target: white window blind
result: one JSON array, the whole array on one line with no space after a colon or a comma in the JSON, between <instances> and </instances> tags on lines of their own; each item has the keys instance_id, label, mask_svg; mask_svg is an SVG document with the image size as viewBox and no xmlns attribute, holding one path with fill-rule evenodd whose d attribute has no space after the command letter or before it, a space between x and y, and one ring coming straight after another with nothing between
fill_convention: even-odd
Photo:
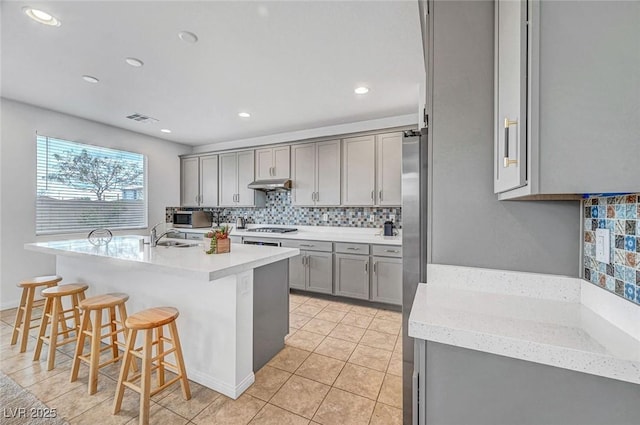
<instances>
[{"instance_id":1,"label":"white window blind","mask_svg":"<svg viewBox=\"0 0 640 425\"><path fill-rule=\"evenodd\" d=\"M145 157L140 154L89 145L37 135L37 160L36 235L84 232L100 227L111 229L147 228L146 174Z\"/></svg>"}]
</instances>

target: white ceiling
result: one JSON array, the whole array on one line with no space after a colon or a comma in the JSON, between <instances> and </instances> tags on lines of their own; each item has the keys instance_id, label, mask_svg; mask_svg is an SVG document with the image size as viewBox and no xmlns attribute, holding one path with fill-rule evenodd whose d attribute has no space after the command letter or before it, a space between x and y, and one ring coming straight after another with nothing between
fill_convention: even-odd
<instances>
[{"instance_id":1,"label":"white ceiling","mask_svg":"<svg viewBox=\"0 0 640 425\"><path fill-rule=\"evenodd\" d=\"M418 83L423 71L417 1L337 2L333 1L267 2L99 1L37 2L3 1L1 14L2 96L181 143L199 145L413 113L417 111ZM27 5L50 12L62 21L61 27L49 27L30 20L21 9ZM155 124L138 123L124 118L133 113L141 113L161 120ZM183 29L198 34L199 42L190 46L176 36ZM135 57L144 61L144 67L135 69L124 62L125 57ZM368 95L356 95L352 90L361 84L371 88ZM88 84L80 78L86 74L98 77L99 84ZM238 118L239 110L252 113L251 119ZM160 133L161 128L170 128L173 134Z\"/></svg>"}]
</instances>

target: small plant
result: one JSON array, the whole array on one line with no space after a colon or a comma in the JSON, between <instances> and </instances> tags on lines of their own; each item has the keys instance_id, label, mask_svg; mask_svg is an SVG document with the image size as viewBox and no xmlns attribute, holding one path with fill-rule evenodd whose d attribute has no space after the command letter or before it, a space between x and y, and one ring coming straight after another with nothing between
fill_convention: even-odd
<instances>
[{"instance_id":1,"label":"small plant","mask_svg":"<svg viewBox=\"0 0 640 425\"><path fill-rule=\"evenodd\" d=\"M206 251L207 254L211 254L216 253L219 240L224 240L228 239L230 228L229 226L222 226L221 228L209 231L204 237L211 239L210 246L209 250Z\"/></svg>"}]
</instances>

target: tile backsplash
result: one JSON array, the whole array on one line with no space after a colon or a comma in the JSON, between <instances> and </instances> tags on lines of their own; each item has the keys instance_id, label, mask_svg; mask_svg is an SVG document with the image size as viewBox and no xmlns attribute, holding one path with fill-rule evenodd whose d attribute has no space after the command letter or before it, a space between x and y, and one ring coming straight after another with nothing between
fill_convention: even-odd
<instances>
[{"instance_id":1,"label":"tile backsplash","mask_svg":"<svg viewBox=\"0 0 640 425\"><path fill-rule=\"evenodd\" d=\"M590 198L582 202L584 218L584 279L640 305L640 193L630 195ZM608 229L610 237L610 257L608 262L596 261L596 232L598 228Z\"/></svg>"},{"instance_id":2,"label":"tile backsplash","mask_svg":"<svg viewBox=\"0 0 640 425\"><path fill-rule=\"evenodd\" d=\"M247 223L254 224L299 225L322 226L338 226L372 228L381 228L384 222L390 219L390 215L395 215L396 228L401 228L401 207L300 207L291 205L291 192L267 192L266 197L266 203L264 208L192 208L166 207L166 221L171 223L173 211L178 210L201 210L214 212L214 220L217 212L221 213L221 222L233 222L238 216L247 218ZM325 213L327 220L322 220ZM368 220L373 215L373 221Z\"/></svg>"}]
</instances>

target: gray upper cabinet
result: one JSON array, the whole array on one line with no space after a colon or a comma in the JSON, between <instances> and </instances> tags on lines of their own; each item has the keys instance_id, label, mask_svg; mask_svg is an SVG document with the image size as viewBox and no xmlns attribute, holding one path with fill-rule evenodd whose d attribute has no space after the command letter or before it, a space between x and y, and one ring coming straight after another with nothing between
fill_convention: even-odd
<instances>
[{"instance_id":1,"label":"gray upper cabinet","mask_svg":"<svg viewBox=\"0 0 640 425\"><path fill-rule=\"evenodd\" d=\"M200 206L207 207L213 207L218 206L218 155L209 155L200 157Z\"/></svg>"},{"instance_id":2,"label":"gray upper cabinet","mask_svg":"<svg viewBox=\"0 0 640 425\"><path fill-rule=\"evenodd\" d=\"M376 135L376 154L377 158L376 177L376 204L382 206L399 206L402 202L402 184L401 180L402 176L402 132L391 133Z\"/></svg>"},{"instance_id":3,"label":"gray upper cabinet","mask_svg":"<svg viewBox=\"0 0 640 425\"><path fill-rule=\"evenodd\" d=\"M353 138L343 139L343 152L342 156L343 164L342 197L342 204L349 206L371 206L375 205L376 198L375 189L375 136L363 136Z\"/></svg>"},{"instance_id":4,"label":"gray upper cabinet","mask_svg":"<svg viewBox=\"0 0 640 425\"><path fill-rule=\"evenodd\" d=\"M358 255L335 253L335 294L352 298L369 299L370 286L369 281L369 255Z\"/></svg>"},{"instance_id":5,"label":"gray upper cabinet","mask_svg":"<svg viewBox=\"0 0 640 425\"><path fill-rule=\"evenodd\" d=\"M280 147L257 149L255 152L255 174L256 180L284 179L290 177L290 146L278 146Z\"/></svg>"},{"instance_id":6,"label":"gray upper cabinet","mask_svg":"<svg viewBox=\"0 0 640 425\"><path fill-rule=\"evenodd\" d=\"M495 182L494 187L496 193L502 192L526 185L526 119L527 115L526 106L527 68L527 40L526 1L497 1L496 10L497 35L496 40L496 65L497 84L495 88L497 100L497 118L495 131L496 147Z\"/></svg>"},{"instance_id":7,"label":"gray upper cabinet","mask_svg":"<svg viewBox=\"0 0 640 425\"><path fill-rule=\"evenodd\" d=\"M264 206L265 196L263 192L259 192L252 190L247 187L254 179L254 150L231 152L219 155L219 177L220 199L219 205L222 207L243 207Z\"/></svg>"},{"instance_id":8,"label":"gray upper cabinet","mask_svg":"<svg viewBox=\"0 0 640 425\"><path fill-rule=\"evenodd\" d=\"M218 155L204 155L206 156L183 158L181 160L181 206L186 207L214 207L218 205Z\"/></svg>"},{"instance_id":9,"label":"gray upper cabinet","mask_svg":"<svg viewBox=\"0 0 640 425\"><path fill-rule=\"evenodd\" d=\"M640 180L639 156L640 110L638 95L640 90L640 52L638 45L638 30L639 2L542 2L533 0L517 2L500 0L495 2L495 74L495 191L500 199L575 199L582 193L637 192Z\"/></svg>"},{"instance_id":10,"label":"gray upper cabinet","mask_svg":"<svg viewBox=\"0 0 640 425\"><path fill-rule=\"evenodd\" d=\"M291 147L291 177L293 186L291 192L292 204L296 206L335 206L340 205L340 140L332 140L331 141L293 145Z\"/></svg>"},{"instance_id":11,"label":"gray upper cabinet","mask_svg":"<svg viewBox=\"0 0 640 425\"><path fill-rule=\"evenodd\" d=\"M186 207L195 207L199 206L199 197L200 193L199 182L199 157L191 157L189 158L181 158L181 206Z\"/></svg>"}]
</instances>

